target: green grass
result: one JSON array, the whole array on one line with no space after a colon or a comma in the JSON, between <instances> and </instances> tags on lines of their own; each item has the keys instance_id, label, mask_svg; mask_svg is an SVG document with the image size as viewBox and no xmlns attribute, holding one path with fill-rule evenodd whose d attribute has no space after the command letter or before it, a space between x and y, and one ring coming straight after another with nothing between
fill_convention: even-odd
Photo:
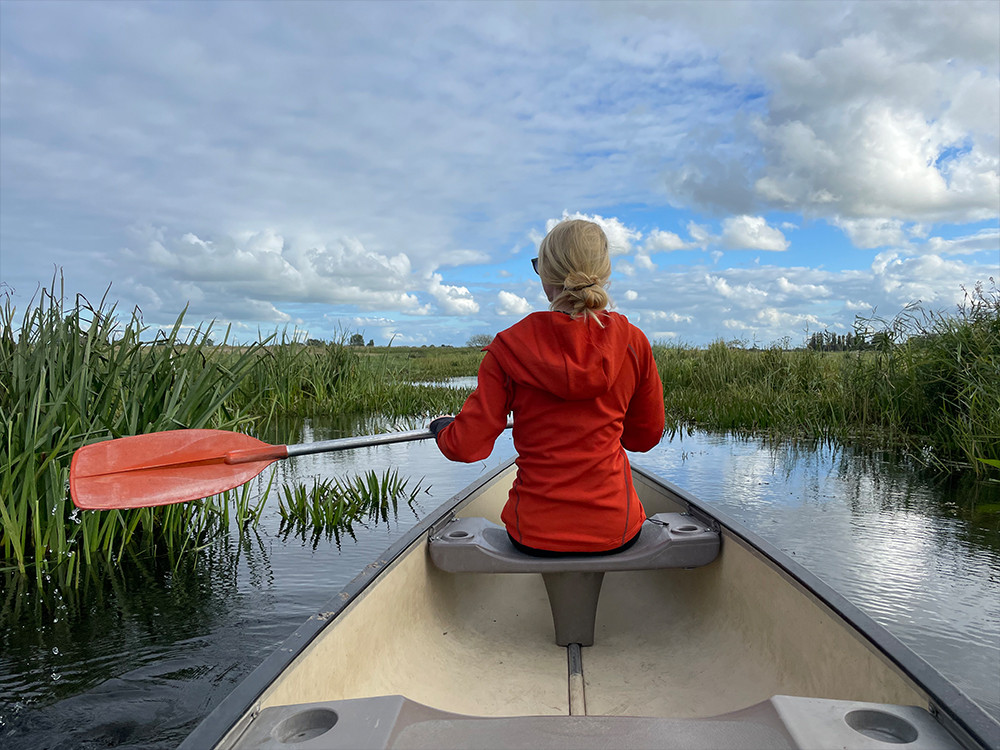
<instances>
[{"instance_id":1,"label":"green grass","mask_svg":"<svg viewBox=\"0 0 1000 750\"><path fill-rule=\"evenodd\" d=\"M371 347L357 350L364 359L373 358L384 358L386 365L403 378L411 382L441 382L455 377L475 376L484 353L481 349L473 347Z\"/></svg>"}]
</instances>

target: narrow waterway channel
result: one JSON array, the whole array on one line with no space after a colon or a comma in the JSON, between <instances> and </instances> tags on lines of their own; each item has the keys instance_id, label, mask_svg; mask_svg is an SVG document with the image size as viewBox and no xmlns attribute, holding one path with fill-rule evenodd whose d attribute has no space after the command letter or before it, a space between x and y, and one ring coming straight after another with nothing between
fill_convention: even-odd
<instances>
[{"instance_id":1,"label":"narrow waterway channel","mask_svg":"<svg viewBox=\"0 0 1000 750\"><path fill-rule=\"evenodd\" d=\"M44 605L8 581L0 601L0 746L7 748L172 748L276 646L414 522L484 472L514 454L508 432L488 460L468 466L446 462L430 441L297 458L280 464L278 481L301 481L391 467L426 488L412 508L401 505L396 519L343 537L312 539L280 534L277 495L271 497L257 532L241 539L235 535L210 547L195 565L173 570L136 562L99 575ZM996 717L1000 713L1000 484L951 483L927 478L912 468L831 446L802 449L698 433L666 439L651 452L632 459L732 515L788 553L866 611ZM302 442L341 436L341 431L314 423L306 427Z\"/></svg>"}]
</instances>

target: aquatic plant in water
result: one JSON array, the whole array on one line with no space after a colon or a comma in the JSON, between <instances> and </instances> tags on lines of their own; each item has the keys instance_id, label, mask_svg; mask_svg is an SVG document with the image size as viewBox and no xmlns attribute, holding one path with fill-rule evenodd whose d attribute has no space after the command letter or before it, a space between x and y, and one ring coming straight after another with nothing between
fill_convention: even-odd
<instances>
[{"instance_id":1,"label":"aquatic plant in water","mask_svg":"<svg viewBox=\"0 0 1000 750\"><path fill-rule=\"evenodd\" d=\"M315 545L324 533L327 538L335 537L339 546L340 534L345 532L353 536L353 524L367 521L388 523L390 509L396 517L399 500L405 500L411 508L421 490L428 491L422 485L422 478L410 489L408 479L400 478L396 469L387 469L380 475L374 470L347 478L314 478L311 486L301 483L286 485L281 489L279 509L281 524L279 532L287 536L293 533L304 539L308 534Z\"/></svg>"}]
</instances>

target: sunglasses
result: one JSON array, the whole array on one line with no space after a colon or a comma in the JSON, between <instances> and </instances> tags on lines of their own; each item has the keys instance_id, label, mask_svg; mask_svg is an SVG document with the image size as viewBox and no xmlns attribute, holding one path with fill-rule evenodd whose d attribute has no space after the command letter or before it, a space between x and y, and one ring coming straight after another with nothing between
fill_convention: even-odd
<instances>
[{"instance_id":1,"label":"sunglasses","mask_svg":"<svg viewBox=\"0 0 1000 750\"><path fill-rule=\"evenodd\" d=\"M539 275L538 265L539 257L531 258L531 262L534 272Z\"/></svg>"}]
</instances>

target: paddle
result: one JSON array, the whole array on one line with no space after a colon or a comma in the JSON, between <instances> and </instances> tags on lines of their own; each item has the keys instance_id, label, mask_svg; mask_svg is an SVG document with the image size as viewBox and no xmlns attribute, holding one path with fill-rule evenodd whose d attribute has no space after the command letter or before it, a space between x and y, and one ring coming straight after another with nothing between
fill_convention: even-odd
<instances>
[{"instance_id":1,"label":"paddle","mask_svg":"<svg viewBox=\"0 0 1000 750\"><path fill-rule=\"evenodd\" d=\"M274 461L293 456L428 439L435 436L429 429L348 438L295 445L271 445L244 434L211 429L188 429L153 433L110 440L85 446L75 451L70 470L70 492L75 505L84 509L118 509L148 507L189 501L214 495L241 485L256 476Z\"/></svg>"}]
</instances>

